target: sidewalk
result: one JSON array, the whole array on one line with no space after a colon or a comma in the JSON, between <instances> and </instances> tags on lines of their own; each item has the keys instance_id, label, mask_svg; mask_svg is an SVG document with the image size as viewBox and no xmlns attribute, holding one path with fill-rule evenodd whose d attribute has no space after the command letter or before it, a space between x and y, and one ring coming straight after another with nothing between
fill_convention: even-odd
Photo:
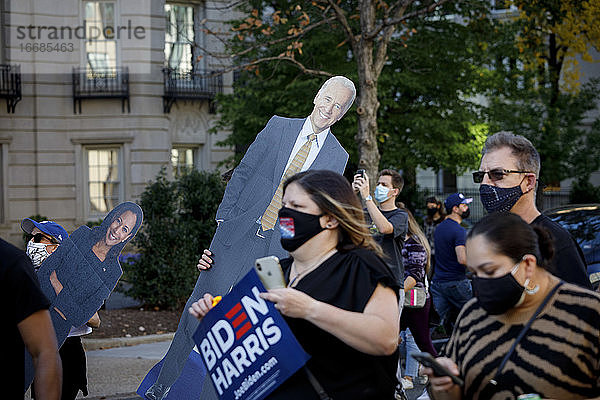
<instances>
[{"instance_id":1,"label":"sidewalk","mask_svg":"<svg viewBox=\"0 0 600 400\"><path fill-rule=\"evenodd\" d=\"M147 372L166 354L174 333L158 335L151 335L128 338L98 339L82 339L87 356L88 396L84 397L80 392L76 399L97 400L139 400L140 398L135 392ZM28 391L24 399L31 399Z\"/></svg>"},{"instance_id":2,"label":"sidewalk","mask_svg":"<svg viewBox=\"0 0 600 400\"><path fill-rule=\"evenodd\" d=\"M137 400L142 399L135 392L145 375L166 353L175 333L127 338L97 339L82 339L86 350L88 385L89 394L86 398L80 392L76 399L95 400ZM415 385L415 389L406 391L409 400L414 400L422 393L424 385ZM31 399L28 391L24 399Z\"/></svg>"}]
</instances>

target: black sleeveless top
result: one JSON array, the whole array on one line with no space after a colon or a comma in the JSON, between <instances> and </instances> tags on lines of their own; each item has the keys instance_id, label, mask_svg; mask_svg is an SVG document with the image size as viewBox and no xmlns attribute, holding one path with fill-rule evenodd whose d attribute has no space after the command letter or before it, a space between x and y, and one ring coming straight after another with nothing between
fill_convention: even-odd
<instances>
[{"instance_id":1,"label":"black sleeveless top","mask_svg":"<svg viewBox=\"0 0 600 400\"><path fill-rule=\"evenodd\" d=\"M396 381L395 375L398 357L397 352L388 356L374 356L363 353L351 347L329 333L303 319L285 317L286 321L299 342L310 357L307 366L328 394L335 399L374 399L393 398ZM399 286L392 272L383 260L367 249L355 249L349 251L337 252L297 283L296 289L306 293L315 299L349 311L362 312L378 284L391 288L398 294ZM304 370L300 369L269 396L268 399L318 399L316 392L306 377ZM289 281L290 269L293 259L289 258L281 261L285 277Z\"/></svg>"}]
</instances>

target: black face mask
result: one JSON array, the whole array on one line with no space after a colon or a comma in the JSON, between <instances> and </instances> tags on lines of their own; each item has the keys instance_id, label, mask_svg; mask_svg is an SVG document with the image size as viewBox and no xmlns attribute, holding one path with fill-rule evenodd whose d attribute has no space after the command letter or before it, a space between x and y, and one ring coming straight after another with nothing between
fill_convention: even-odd
<instances>
[{"instance_id":1,"label":"black face mask","mask_svg":"<svg viewBox=\"0 0 600 400\"><path fill-rule=\"evenodd\" d=\"M464 219L468 218L470 215L470 208L469 208L461 214L461 218Z\"/></svg>"},{"instance_id":2,"label":"black face mask","mask_svg":"<svg viewBox=\"0 0 600 400\"><path fill-rule=\"evenodd\" d=\"M495 278L484 278L474 277L472 283L474 293L482 307L491 315L498 315L506 312L521 302L523 298L525 288L518 283L514 277L513 274L517 269L521 262L515 265L512 271L501 277Z\"/></svg>"},{"instance_id":3,"label":"black face mask","mask_svg":"<svg viewBox=\"0 0 600 400\"><path fill-rule=\"evenodd\" d=\"M520 184L516 186L508 188L503 188L485 184L481 184L479 189L481 202L488 213L499 212L509 212L523 194Z\"/></svg>"},{"instance_id":4,"label":"black face mask","mask_svg":"<svg viewBox=\"0 0 600 400\"><path fill-rule=\"evenodd\" d=\"M279 223L281 235L281 242L282 248L289 252L295 251L297 249L310 239L325 229L320 224L320 217L325 214L316 215L300 212L283 206L279 211Z\"/></svg>"},{"instance_id":5,"label":"black face mask","mask_svg":"<svg viewBox=\"0 0 600 400\"><path fill-rule=\"evenodd\" d=\"M433 218L436 213L437 213L439 209L437 208L427 208L427 213L428 217Z\"/></svg>"}]
</instances>

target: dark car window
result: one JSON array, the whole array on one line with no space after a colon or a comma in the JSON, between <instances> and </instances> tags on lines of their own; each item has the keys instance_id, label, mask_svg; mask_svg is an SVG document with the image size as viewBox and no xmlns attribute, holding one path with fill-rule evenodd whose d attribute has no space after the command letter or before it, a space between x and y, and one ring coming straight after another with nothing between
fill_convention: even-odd
<instances>
[{"instance_id":1,"label":"dark car window","mask_svg":"<svg viewBox=\"0 0 600 400\"><path fill-rule=\"evenodd\" d=\"M587 264L600 262L600 206L589 206L569 209L548 214L548 216L569 231L581 248L585 256Z\"/></svg>"}]
</instances>

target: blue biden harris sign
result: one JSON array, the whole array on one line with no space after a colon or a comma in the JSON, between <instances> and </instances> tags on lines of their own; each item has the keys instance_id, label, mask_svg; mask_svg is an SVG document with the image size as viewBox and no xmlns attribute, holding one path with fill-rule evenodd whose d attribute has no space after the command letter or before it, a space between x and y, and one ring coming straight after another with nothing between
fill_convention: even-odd
<instances>
[{"instance_id":1,"label":"blue biden harris sign","mask_svg":"<svg viewBox=\"0 0 600 400\"><path fill-rule=\"evenodd\" d=\"M263 399L284 381L305 364L309 357L304 351L281 316L272 303L261 298L258 293L266 291L253 268L203 319L194 336L195 341L202 357L203 362L220 399L239 400L243 399L256 400Z\"/></svg>"}]
</instances>

